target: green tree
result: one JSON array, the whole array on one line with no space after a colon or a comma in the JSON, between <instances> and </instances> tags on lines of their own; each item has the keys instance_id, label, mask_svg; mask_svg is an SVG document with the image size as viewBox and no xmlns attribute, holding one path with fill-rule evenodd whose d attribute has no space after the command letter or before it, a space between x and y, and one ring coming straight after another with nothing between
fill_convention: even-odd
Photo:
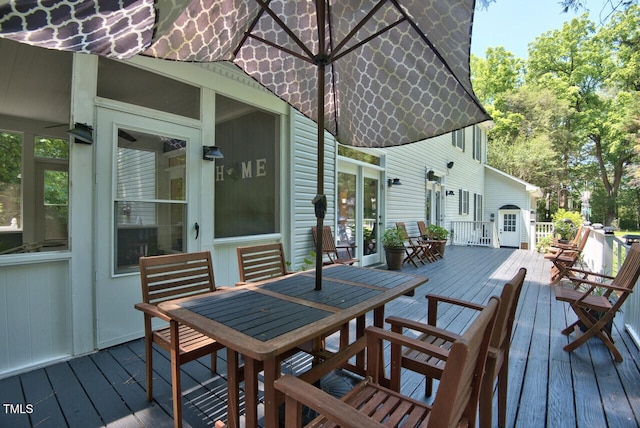
<instances>
[{"instance_id":1,"label":"green tree","mask_svg":"<svg viewBox=\"0 0 640 428\"><path fill-rule=\"evenodd\" d=\"M609 224L617 217L616 198L628 166L636 160L633 144L623 126L634 110L638 94L634 87L638 71L634 65L635 53L628 50L628 40L637 40L639 8L633 5L624 13L617 13L608 24L596 32L595 24L584 15L565 24L562 29L548 32L540 36L530 45L528 66L527 81L551 90L559 100L567 102L570 109L569 113L563 120L566 138L558 140L555 148L561 168L566 171L565 183L580 183L597 179L604 191L605 207L603 215L599 220Z\"/></svg>"}]
</instances>

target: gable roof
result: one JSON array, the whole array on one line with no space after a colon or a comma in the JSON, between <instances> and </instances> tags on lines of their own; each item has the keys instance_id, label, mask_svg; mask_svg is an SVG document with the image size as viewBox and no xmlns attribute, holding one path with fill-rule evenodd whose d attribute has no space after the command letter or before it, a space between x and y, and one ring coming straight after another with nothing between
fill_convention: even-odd
<instances>
[{"instance_id":1,"label":"gable roof","mask_svg":"<svg viewBox=\"0 0 640 428\"><path fill-rule=\"evenodd\" d=\"M542 190L537 186L532 184L511 175L505 172L498 169L485 164L485 168L490 171L502 177L521 185L525 187L525 190L531 194L535 197L543 197Z\"/></svg>"}]
</instances>

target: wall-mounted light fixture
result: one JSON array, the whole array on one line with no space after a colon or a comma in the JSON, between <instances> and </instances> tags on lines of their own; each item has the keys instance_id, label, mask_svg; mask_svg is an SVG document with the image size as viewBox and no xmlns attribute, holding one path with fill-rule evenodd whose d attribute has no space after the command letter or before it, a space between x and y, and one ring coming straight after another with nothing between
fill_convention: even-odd
<instances>
[{"instance_id":1,"label":"wall-mounted light fixture","mask_svg":"<svg viewBox=\"0 0 640 428\"><path fill-rule=\"evenodd\" d=\"M451 161L447 163L447 167L448 169L452 169L454 165L454 163L455 162Z\"/></svg>"},{"instance_id":2,"label":"wall-mounted light fixture","mask_svg":"<svg viewBox=\"0 0 640 428\"><path fill-rule=\"evenodd\" d=\"M402 185L399 178L396 178L392 179L388 179L387 182L388 187L396 186L398 185Z\"/></svg>"},{"instance_id":3,"label":"wall-mounted light fixture","mask_svg":"<svg viewBox=\"0 0 640 428\"><path fill-rule=\"evenodd\" d=\"M435 172L433 170L429 170L427 173L427 180L430 181L435 181Z\"/></svg>"},{"instance_id":4,"label":"wall-mounted light fixture","mask_svg":"<svg viewBox=\"0 0 640 428\"><path fill-rule=\"evenodd\" d=\"M93 128L88 125L80 123L75 123L74 127L67 131L70 135L74 137L74 141L80 143L89 144L93 144Z\"/></svg>"},{"instance_id":5,"label":"wall-mounted light fixture","mask_svg":"<svg viewBox=\"0 0 640 428\"><path fill-rule=\"evenodd\" d=\"M452 190L448 190L447 192L446 190L446 196L454 196L455 194L456 193Z\"/></svg>"},{"instance_id":6,"label":"wall-mounted light fixture","mask_svg":"<svg viewBox=\"0 0 640 428\"><path fill-rule=\"evenodd\" d=\"M495 215L496 214L492 213L490 215L490 221L493 222L495 221Z\"/></svg>"},{"instance_id":7,"label":"wall-mounted light fixture","mask_svg":"<svg viewBox=\"0 0 640 428\"><path fill-rule=\"evenodd\" d=\"M213 161L213 160L224 157L219 147L217 146L203 146L203 160Z\"/></svg>"}]
</instances>

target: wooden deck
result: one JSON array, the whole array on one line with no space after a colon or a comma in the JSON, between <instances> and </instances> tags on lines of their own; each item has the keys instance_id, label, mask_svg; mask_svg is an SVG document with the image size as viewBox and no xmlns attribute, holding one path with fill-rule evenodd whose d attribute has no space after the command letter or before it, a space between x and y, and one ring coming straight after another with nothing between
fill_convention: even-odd
<instances>
[{"instance_id":1,"label":"wooden deck","mask_svg":"<svg viewBox=\"0 0 640 428\"><path fill-rule=\"evenodd\" d=\"M547 284L550 264L536 253L520 250L461 247L447 247L445 259L419 268L405 267L405 271L430 277L429 282L418 289L414 297L401 297L387 306L387 313L420 320L426 317L425 293L443 294L484 303L490 295L499 294L501 285L523 265L529 270L519 304L511 352L508 403L508 427L640 427L640 375L638 350L622 327L622 316L617 316L614 336L625 361L616 365L601 341L594 339L571 354L561 350L568 339L559 332L575 317L564 305L555 301L553 291ZM160 351L154 358L156 373L154 402L147 403L145 397L143 342L138 340L90 355L0 380L0 427L154 427L172 426L169 359ZM221 376L211 377L205 361L183 365L182 387L185 426L200 427L212 426L215 420L225 418L226 380ZM439 311L439 326L459 331L468 323L471 314L443 306ZM405 373L401 392L425 401L423 377ZM295 372L305 369L311 362L301 357L287 362L287 367ZM224 353L220 353L219 371L225 373Z\"/></svg>"}]
</instances>

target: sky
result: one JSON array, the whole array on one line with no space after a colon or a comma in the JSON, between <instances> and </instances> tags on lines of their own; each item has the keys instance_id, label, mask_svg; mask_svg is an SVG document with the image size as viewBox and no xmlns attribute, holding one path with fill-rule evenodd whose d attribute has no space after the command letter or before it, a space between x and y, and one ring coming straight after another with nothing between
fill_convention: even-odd
<instances>
[{"instance_id":1,"label":"sky","mask_svg":"<svg viewBox=\"0 0 640 428\"><path fill-rule=\"evenodd\" d=\"M577 13L570 11L564 14L558 0L497 0L489 5L488 9L475 10L472 34L471 53L484 59L487 47L497 47L502 46L516 56L524 59L528 57L527 45L544 32L562 28L564 22L569 21L584 12Z\"/></svg>"}]
</instances>

